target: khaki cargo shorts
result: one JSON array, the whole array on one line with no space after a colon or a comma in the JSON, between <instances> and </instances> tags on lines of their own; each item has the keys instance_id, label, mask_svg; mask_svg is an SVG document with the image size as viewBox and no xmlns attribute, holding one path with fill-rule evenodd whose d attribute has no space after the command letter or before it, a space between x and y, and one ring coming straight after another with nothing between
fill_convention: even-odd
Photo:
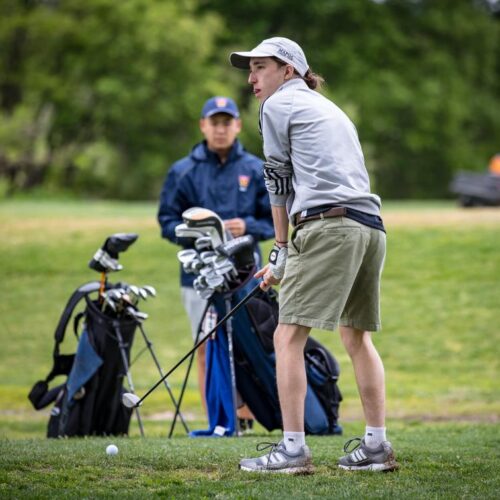
<instances>
[{"instance_id":1,"label":"khaki cargo shorts","mask_svg":"<svg viewBox=\"0 0 500 500\"><path fill-rule=\"evenodd\" d=\"M381 329L380 312L380 279L384 263L386 247L386 234L382 231L371 228L345 217L334 217L305 222L296 227L292 232L284 277L281 283L279 322L286 324L295 324L329 330L335 330L339 325L352 327L367 331L376 331Z\"/></svg>"}]
</instances>

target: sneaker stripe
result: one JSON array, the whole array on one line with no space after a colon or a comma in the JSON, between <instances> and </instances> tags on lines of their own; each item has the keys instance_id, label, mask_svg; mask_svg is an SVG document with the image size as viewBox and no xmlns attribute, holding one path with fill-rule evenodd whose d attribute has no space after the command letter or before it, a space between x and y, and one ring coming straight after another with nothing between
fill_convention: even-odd
<instances>
[{"instance_id":1,"label":"sneaker stripe","mask_svg":"<svg viewBox=\"0 0 500 500\"><path fill-rule=\"evenodd\" d=\"M358 449L353 452L350 457L353 462L357 463L367 459L367 457L363 450L362 449Z\"/></svg>"},{"instance_id":2,"label":"sneaker stripe","mask_svg":"<svg viewBox=\"0 0 500 500\"><path fill-rule=\"evenodd\" d=\"M267 463L275 464L279 463L286 462L287 459L286 458L283 454L279 453L272 453L269 459L269 462Z\"/></svg>"}]
</instances>

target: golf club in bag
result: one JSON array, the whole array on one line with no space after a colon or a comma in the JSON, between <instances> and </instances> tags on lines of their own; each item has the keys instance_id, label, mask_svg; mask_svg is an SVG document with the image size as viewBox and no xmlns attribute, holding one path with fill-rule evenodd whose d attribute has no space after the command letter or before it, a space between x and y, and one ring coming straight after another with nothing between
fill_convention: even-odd
<instances>
[{"instance_id":1,"label":"golf club in bag","mask_svg":"<svg viewBox=\"0 0 500 500\"><path fill-rule=\"evenodd\" d=\"M231 297L237 290L241 290L241 296L245 295L258 282L252 277L256 270L256 254L258 249L251 234L235 238L229 233L225 234L222 220L213 211L195 207L182 213L184 222L176 227L176 234L188 248L177 253L185 273L197 275L192 285L202 299L208 299L205 313L208 320L206 325L203 316L198 328L196 343L216 321L211 320L213 316L224 317L232 308ZM230 317L219 332L213 335L208 343L207 354L207 374L216 374L215 379L209 376L210 390L206 395L209 429L224 429L225 434L230 435L238 432L237 410L240 404L240 400L236 386L236 374L234 366L232 321ZM192 365L194 353L188 365L179 399L181 404ZM214 301L216 297L223 297L223 305L215 312ZM222 391L226 396L221 396L214 384L215 380L223 382ZM173 433L177 415L175 415L170 429L169 438ZM193 230L200 231L203 235L199 235L194 241L188 242L187 237L193 238L198 235ZM195 431L192 435L202 432L210 433L210 431ZM227 376L227 387L223 380ZM224 373L222 377L218 375Z\"/></svg>"},{"instance_id":2,"label":"golf club in bag","mask_svg":"<svg viewBox=\"0 0 500 500\"><path fill-rule=\"evenodd\" d=\"M61 316L55 332L54 361L53 368L47 377L35 384L29 395L29 399L37 410L54 403L49 421L47 437L99 435L127 435L132 411L120 404L123 391L123 381L126 377L129 391L135 391L130 370L130 353L136 328L139 327L146 345L160 373L161 368L142 324L148 317L137 308L138 301L157 295L155 289L148 285L141 287L119 283L113 285L107 282L107 272L121 270L122 266L118 262L119 253L126 250L139 236L121 233L110 236L89 263L89 267L101 273L101 279L81 286L71 296ZM61 354L61 347L68 324L74 315L73 328L77 341L76 354ZM66 376L65 382L49 390L49 383L58 375ZM140 434L145 435L140 413L136 411ZM75 309L82 299L85 305L84 311L75 315ZM177 408L177 403L166 381L165 386L173 403ZM184 417L180 415L181 421L188 432ZM79 331L80 323L84 327Z\"/></svg>"}]
</instances>

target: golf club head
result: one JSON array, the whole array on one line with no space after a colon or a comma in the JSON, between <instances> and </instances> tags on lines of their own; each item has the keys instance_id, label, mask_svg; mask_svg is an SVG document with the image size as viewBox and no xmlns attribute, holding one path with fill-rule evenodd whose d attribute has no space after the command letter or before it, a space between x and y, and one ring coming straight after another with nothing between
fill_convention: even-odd
<instances>
[{"instance_id":1,"label":"golf club head","mask_svg":"<svg viewBox=\"0 0 500 500\"><path fill-rule=\"evenodd\" d=\"M199 274L200 269L204 266L203 262L198 258L194 258L190 263L190 266L191 272L195 274Z\"/></svg>"},{"instance_id":2,"label":"golf club head","mask_svg":"<svg viewBox=\"0 0 500 500\"><path fill-rule=\"evenodd\" d=\"M208 287L207 286L206 280L203 276L199 276L199 277L195 279L193 283L193 287L196 292L198 292Z\"/></svg>"},{"instance_id":3,"label":"golf club head","mask_svg":"<svg viewBox=\"0 0 500 500\"><path fill-rule=\"evenodd\" d=\"M157 293L155 288L152 286L148 285L145 285L141 288L146 291L146 293L153 297L156 297Z\"/></svg>"},{"instance_id":4,"label":"golf club head","mask_svg":"<svg viewBox=\"0 0 500 500\"><path fill-rule=\"evenodd\" d=\"M202 268L201 267L199 274L204 277L217 275L213 267L208 265Z\"/></svg>"},{"instance_id":5,"label":"golf club head","mask_svg":"<svg viewBox=\"0 0 500 500\"><path fill-rule=\"evenodd\" d=\"M141 312L130 306L128 306L125 310L126 315L133 318L139 322L141 322L147 319L149 314Z\"/></svg>"},{"instance_id":6,"label":"golf club head","mask_svg":"<svg viewBox=\"0 0 500 500\"><path fill-rule=\"evenodd\" d=\"M123 269L123 265L119 264L118 260L111 257L107 252L102 249L98 249L91 260L88 264L89 268L101 273L106 272L119 271Z\"/></svg>"},{"instance_id":7,"label":"golf club head","mask_svg":"<svg viewBox=\"0 0 500 500\"><path fill-rule=\"evenodd\" d=\"M203 264L211 264L213 261L216 254L214 251L204 251L200 253L199 257L201 260Z\"/></svg>"},{"instance_id":8,"label":"golf club head","mask_svg":"<svg viewBox=\"0 0 500 500\"><path fill-rule=\"evenodd\" d=\"M227 275L231 277L237 277L237 272L232 262L228 260L228 261L224 262L220 262L220 263L215 265L215 273L221 276Z\"/></svg>"},{"instance_id":9,"label":"golf club head","mask_svg":"<svg viewBox=\"0 0 500 500\"><path fill-rule=\"evenodd\" d=\"M89 263L88 266L92 269L98 272L104 272L119 271L124 268L118 262L119 253L127 250L129 246L137 240L139 234L131 233L117 233L108 237L100 249L98 249Z\"/></svg>"},{"instance_id":10,"label":"golf club head","mask_svg":"<svg viewBox=\"0 0 500 500\"><path fill-rule=\"evenodd\" d=\"M185 272L192 274L199 274L199 270L205 265L203 263L197 256L190 261L183 264L182 265L183 268Z\"/></svg>"},{"instance_id":11,"label":"golf club head","mask_svg":"<svg viewBox=\"0 0 500 500\"><path fill-rule=\"evenodd\" d=\"M175 236L178 238L188 238L197 239L201 237L207 236L207 232L200 230L196 228L190 228L184 223L175 226Z\"/></svg>"},{"instance_id":12,"label":"golf club head","mask_svg":"<svg viewBox=\"0 0 500 500\"><path fill-rule=\"evenodd\" d=\"M182 216L185 223L189 228L193 229L195 228L208 233L212 241L212 247L215 248L225 242L226 238L223 221L215 212L201 207L193 207L183 212Z\"/></svg>"},{"instance_id":13,"label":"golf club head","mask_svg":"<svg viewBox=\"0 0 500 500\"><path fill-rule=\"evenodd\" d=\"M117 311L117 306L114 298L111 296L105 293L103 296L105 304L110 307L111 310L115 312Z\"/></svg>"},{"instance_id":14,"label":"golf club head","mask_svg":"<svg viewBox=\"0 0 500 500\"><path fill-rule=\"evenodd\" d=\"M139 396L135 394L131 393L123 393L122 398L122 404L128 408L133 408L137 407L141 405Z\"/></svg>"},{"instance_id":15,"label":"golf club head","mask_svg":"<svg viewBox=\"0 0 500 500\"><path fill-rule=\"evenodd\" d=\"M254 238L250 235L246 235L230 240L216 248L216 252L220 255L232 258L237 269L244 267L249 267L255 265L254 246Z\"/></svg>"},{"instance_id":16,"label":"golf club head","mask_svg":"<svg viewBox=\"0 0 500 500\"><path fill-rule=\"evenodd\" d=\"M177 253L177 257L179 261L183 264L191 262L194 258L198 258L199 257L197 251L193 249L185 249L178 252Z\"/></svg>"},{"instance_id":17,"label":"golf club head","mask_svg":"<svg viewBox=\"0 0 500 500\"><path fill-rule=\"evenodd\" d=\"M211 237L207 236L205 236L198 238L195 242L194 247L195 245L196 250L200 251L203 250L213 250Z\"/></svg>"},{"instance_id":18,"label":"golf club head","mask_svg":"<svg viewBox=\"0 0 500 500\"><path fill-rule=\"evenodd\" d=\"M222 290L224 287L225 283L225 279L223 276L218 275L214 276L206 277L207 285L208 283L208 288L214 289L216 291Z\"/></svg>"}]
</instances>

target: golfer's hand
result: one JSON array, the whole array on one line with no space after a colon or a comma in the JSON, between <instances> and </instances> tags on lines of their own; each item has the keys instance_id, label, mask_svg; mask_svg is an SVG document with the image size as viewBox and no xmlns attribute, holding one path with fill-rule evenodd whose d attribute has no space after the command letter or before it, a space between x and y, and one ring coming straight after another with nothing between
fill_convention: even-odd
<instances>
[{"instance_id":1,"label":"golfer's hand","mask_svg":"<svg viewBox=\"0 0 500 500\"><path fill-rule=\"evenodd\" d=\"M224 226L226 230L230 231L230 232L234 238L245 235L246 230L246 224L244 220L240 218L229 219L224 221Z\"/></svg>"},{"instance_id":2,"label":"golfer's hand","mask_svg":"<svg viewBox=\"0 0 500 500\"><path fill-rule=\"evenodd\" d=\"M270 264L267 265L257 272L254 276L256 278L263 278L262 282L261 282L260 286L262 290L268 290L271 286L279 284L281 280L274 277L270 269Z\"/></svg>"}]
</instances>

